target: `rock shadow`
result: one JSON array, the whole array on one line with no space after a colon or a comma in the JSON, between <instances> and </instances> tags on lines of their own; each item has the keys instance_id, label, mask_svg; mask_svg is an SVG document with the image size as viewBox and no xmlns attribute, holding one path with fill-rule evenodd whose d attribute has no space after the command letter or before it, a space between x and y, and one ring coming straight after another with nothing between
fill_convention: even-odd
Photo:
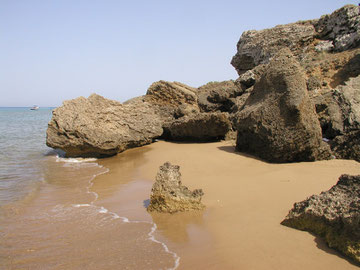
<instances>
[{"instance_id":1,"label":"rock shadow","mask_svg":"<svg viewBox=\"0 0 360 270\"><path fill-rule=\"evenodd\" d=\"M249 158L265 163L270 163L257 157L253 155L242 152L237 151L236 147L234 146L230 146L231 145L227 146L221 146L217 147L219 150L224 151L229 153L238 155L244 157Z\"/></svg>"},{"instance_id":2,"label":"rock shadow","mask_svg":"<svg viewBox=\"0 0 360 270\"><path fill-rule=\"evenodd\" d=\"M340 258L345 260L351 264L355 266L360 267L360 264L343 255L334 249L330 248L326 243L325 240L318 236L312 233L310 233L313 237L314 235L314 241L316 244L317 248L318 248L324 251L329 254L334 255Z\"/></svg>"},{"instance_id":3,"label":"rock shadow","mask_svg":"<svg viewBox=\"0 0 360 270\"><path fill-rule=\"evenodd\" d=\"M332 77L332 81L330 84L331 88L336 88L338 85L343 84L351 77L357 77L360 73L360 54L357 54L352 58Z\"/></svg>"},{"instance_id":4,"label":"rock shadow","mask_svg":"<svg viewBox=\"0 0 360 270\"><path fill-rule=\"evenodd\" d=\"M145 209L146 208L147 209L150 204L150 199L147 199L143 201L143 205Z\"/></svg>"}]
</instances>

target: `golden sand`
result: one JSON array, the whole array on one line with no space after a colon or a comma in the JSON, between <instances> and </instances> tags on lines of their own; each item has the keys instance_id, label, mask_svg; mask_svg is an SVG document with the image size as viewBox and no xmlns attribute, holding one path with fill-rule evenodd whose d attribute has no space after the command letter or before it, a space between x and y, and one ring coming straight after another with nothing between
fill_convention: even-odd
<instances>
[{"instance_id":1,"label":"golden sand","mask_svg":"<svg viewBox=\"0 0 360 270\"><path fill-rule=\"evenodd\" d=\"M336 183L341 174L360 174L360 164L354 161L340 160L286 164L270 164L242 154L234 152L234 145L230 142L224 142L200 144L186 144L161 141L138 149L130 150L115 157L99 162L110 169L110 173L98 177L94 182L93 190L99 194L98 202L110 210L133 220L153 220L157 225L156 238L166 243L169 248L181 257L179 269L329 269L359 269L333 250L328 248L322 240L308 233L279 225L295 202L303 200L307 197L328 189ZM173 214L147 214L145 207L157 170L166 161L179 165L183 184L191 189L202 188L205 194L203 201L207 207L205 211Z\"/></svg>"}]
</instances>

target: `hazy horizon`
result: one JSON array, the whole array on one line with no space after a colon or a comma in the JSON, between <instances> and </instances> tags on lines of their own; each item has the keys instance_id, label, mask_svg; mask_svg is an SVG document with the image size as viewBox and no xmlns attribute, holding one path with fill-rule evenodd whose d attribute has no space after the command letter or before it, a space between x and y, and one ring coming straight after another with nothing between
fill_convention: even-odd
<instances>
[{"instance_id":1,"label":"hazy horizon","mask_svg":"<svg viewBox=\"0 0 360 270\"><path fill-rule=\"evenodd\" d=\"M152 1L83 1L24 1L0 0L0 88L1 94L0 107L28 107L36 104L42 107L55 107L61 105L62 101L80 96L88 97L93 92L108 98L122 101L145 94L148 87L157 80L178 81L194 87L198 87L210 81L221 81L237 78L237 73L230 63L232 57L236 52L236 45L243 31L254 29L258 30L301 20L314 19L330 13L346 4L358 4L358 1L271 1L190 1L186 0L181 2L156 0Z\"/></svg>"}]
</instances>

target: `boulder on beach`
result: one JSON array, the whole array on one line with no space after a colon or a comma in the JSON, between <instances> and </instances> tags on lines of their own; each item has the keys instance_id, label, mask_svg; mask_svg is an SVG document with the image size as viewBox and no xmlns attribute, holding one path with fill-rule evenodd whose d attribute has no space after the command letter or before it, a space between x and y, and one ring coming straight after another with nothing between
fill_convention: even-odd
<instances>
[{"instance_id":1,"label":"boulder on beach","mask_svg":"<svg viewBox=\"0 0 360 270\"><path fill-rule=\"evenodd\" d=\"M314 195L301 202L295 203L293 208L281 223L283 225L294 228L311 232L325 239L328 246L339 251L359 264L360 262L360 176L342 175L336 185L329 190L318 195Z\"/></svg>"},{"instance_id":2,"label":"boulder on beach","mask_svg":"<svg viewBox=\"0 0 360 270\"><path fill-rule=\"evenodd\" d=\"M236 116L236 128L238 133L237 137L236 146L239 151L251 154L270 162L288 162L311 161L330 158L330 152L329 147L322 142L322 134L320 124L316 115L314 106L310 100L307 92L305 75L303 70L292 54L289 49L282 49L271 61L268 66L266 71L258 83L256 83L249 97L246 101L242 109Z\"/></svg>"},{"instance_id":3,"label":"boulder on beach","mask_svg":"<svg viewBox=\"0 0 360 270\"><path fill-rule=\"evenodd\" d=\"M197 113L190 116L185 116L175 120L168 126L164 128L165 138L178 141L214 141L224 139L226 135L231 129L231 123L226 113L215 112L213 113Z\"/></svg>"},{"instance_id":4,"label":"boulder on beach","mask_svg":"<svg viewBox=\"0 0 360 270\"><path fill-rule=\"evenodd\" d=\"M52 118L48 125L46 144L50 147L63 150L68 157L101 157L114 155L127 149L140 146L151 143L156 138L160 137L163 133L162 124L150 104L141 101L141 106L137 103L131 103L124 105L119 102L107 99L93 93L89 98L80 97L69 101L65 101L61 107L56 108L53 112Z\"/></svg>"},{"instance_id":5,"label":"boulder on beach","mask_svg":"<svg viewBox=\"0 0 360 270\"><path fill-rule=\"evenodd\" d=\"M183 186L181 182L181 178L180 167L176 165L172 165L168 162L165 162L160 168L157 174L155 182L151 190L150 203L147 209L150 212L156 212L173 213L181 211L198 210L204 209L206 207L201 203L201 199L204 194L201 189L195 189L194 191L190 191L187 187Z\"/></svg>"},{"instance_id":6,"label":"boulder on beach","mask_svg":"<svg viewBox=\"0 0 360 270\"><path fill-rule=\"evenodd\" d=\"M196 89L192 87L182 83L178 82L170 82L161 80L151 84L147 91L145 96L143 96L143 100L151 104L154 110L159 117L163 123L163 125L167 125L173 121L177 118L182 116L191 114L193 112L199 112L199 108L197 102Z\"/></svg>"}]
</instances>

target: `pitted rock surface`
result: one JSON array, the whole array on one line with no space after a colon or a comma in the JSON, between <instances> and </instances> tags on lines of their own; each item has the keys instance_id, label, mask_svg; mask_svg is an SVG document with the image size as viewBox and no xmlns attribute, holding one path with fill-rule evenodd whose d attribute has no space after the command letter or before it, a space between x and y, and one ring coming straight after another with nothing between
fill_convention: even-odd
<instances>
[{"instance_id":1,"label":"pitted rock surface","mask_svg":"<svg viewBox=\"0 0 360 270\"><path fill-rule=\"evenodd\" d=\"M314 195L301 202L295 203L293 208L282 222L281 224L287 226L298 229L309 231L325 239L328 245L354 260L360 264L360 175L356 176L342 175L336 185L329 190L318 195Z\"/></svg>"},{"instance_id":2,"label":"pitted rock surface","mask_svg":"<svg viewBox=\"0 0 360 270\"><path fill-rule=\"evenodd\" d=\"M157 174L156 179L151 191L150 199L150 203L147 209L150 212L156 212L173 213L181 211L197 210L201 210L206 207L201 203L201 199L204 194L201 189L196 189L192 191L186 187L181 184L181 178L180 167L176 165L172 165L168 162L165 162L160 168Z\"/></svg>"}]
</instances>

